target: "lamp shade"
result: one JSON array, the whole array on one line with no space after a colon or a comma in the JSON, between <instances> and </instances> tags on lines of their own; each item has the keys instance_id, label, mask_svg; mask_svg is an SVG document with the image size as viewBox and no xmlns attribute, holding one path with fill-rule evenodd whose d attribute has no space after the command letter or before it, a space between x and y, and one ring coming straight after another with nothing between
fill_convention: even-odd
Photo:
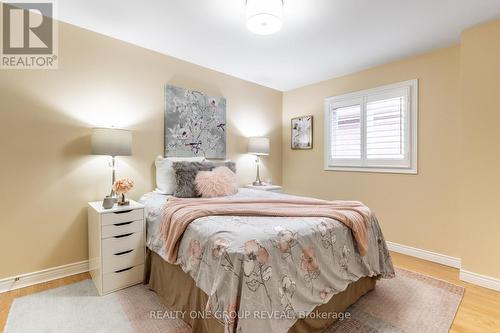
<instances>
[{"instance_id":1,"label":"lamp shade","mask_svg":"<svg viewBox=\"0 0 500 333\"><path fill-rule=\"evenodd\" d=\"M269 155L270 147L270 142L269 138L265 137L250 137L248 143L248 152L249 154L258 155Z\"/></svg>"},{"instance_id":2,"label":"lamp shade","mask_svg":"<svg viewBox=\"0 0 500 333\"><path fill-rule=\"evenodd\" d=\"M92 154L97 155L120 156L128 156L132 155L132 132L128 130L109 128L93 128L91 140Z\"/></svg>"}]
</instances>

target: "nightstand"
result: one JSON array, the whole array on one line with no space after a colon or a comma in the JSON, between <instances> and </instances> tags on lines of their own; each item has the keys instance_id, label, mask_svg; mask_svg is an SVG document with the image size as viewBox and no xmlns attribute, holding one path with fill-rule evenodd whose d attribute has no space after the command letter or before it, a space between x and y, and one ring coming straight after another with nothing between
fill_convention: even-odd
<instances>
[{"instance_id":1,"label":"nightstand","mask_svg":"<svg viewBox=\"0 0 500 333\"><path fill-rule=\"evenodd\" d=\"M144 274L145 252L145 223L144 206L130 199L130 206L115 206L110 209L104 209L101 201L88 203L88 229L89 251L89 271L100 295L103 295L142 282Z\"/></svg>"},{"instance_id":2,"label":"nightstand","mask_svg":"<svg viewBox=\"0 0 500 333\"><path fill-rule=\"evenodd\" d=\"M281 186L275 185L264 185L260 186L248 185L244 187L247 188L257 190L273 192L278 193L282 193L283 189Z\"/></svg>"}]
</instances>

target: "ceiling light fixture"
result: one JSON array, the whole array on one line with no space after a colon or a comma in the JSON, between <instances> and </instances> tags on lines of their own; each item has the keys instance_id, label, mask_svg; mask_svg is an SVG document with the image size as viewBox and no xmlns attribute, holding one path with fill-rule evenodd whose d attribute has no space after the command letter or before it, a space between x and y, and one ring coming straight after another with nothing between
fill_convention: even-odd
<instances>
[{"instance_id":1,"label":"ceiling light fixture","mask_svg":"<svg viewBox=\"0 0 500 333\"><path fill-rule=\"evenodd\" d=\"M246 10L247 28L252 32L261 35L269 35L275 33L280 30L282 26L283 10L283 0L246 0Z\"/></svg>"}]
</instances>

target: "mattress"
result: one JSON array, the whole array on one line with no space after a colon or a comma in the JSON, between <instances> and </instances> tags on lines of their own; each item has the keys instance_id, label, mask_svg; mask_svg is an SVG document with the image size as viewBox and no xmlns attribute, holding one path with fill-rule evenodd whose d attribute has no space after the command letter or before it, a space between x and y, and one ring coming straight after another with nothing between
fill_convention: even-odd
<instances>
[{"instance_id":1,"label":"mattress","mask_svg":"<svg viewBox=\"0 0 500 333\"><path fill-rule=\"evenodd\" d=\"M348 289L350 285L365 278L394 277L394 271L389 253L378 222L374 216L368 229L368 255L360 256L350 229L334 219L312 217L308 218L277 217L210 216L195 220L187 228L180 243L177 265L207 297L205 306L228 331L241 332L287 332L301 319L319 306L328 304L333 297ZM165 259L165 243L160 232L162 207L170 197L154 193L147 193L140 201L146 205L147 227L147 247L161 258ZM242 189L234 196L238 198L283 198L289 195L246 189ZM235 310L244 315L235 319L230 316ZM262 321L261 315L267 319Z\"/></svg>"}]
</instances>

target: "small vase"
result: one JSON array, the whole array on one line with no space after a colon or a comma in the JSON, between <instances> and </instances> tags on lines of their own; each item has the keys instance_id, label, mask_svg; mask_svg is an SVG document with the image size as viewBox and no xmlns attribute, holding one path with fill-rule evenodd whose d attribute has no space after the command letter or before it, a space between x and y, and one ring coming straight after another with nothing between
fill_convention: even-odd
<instances>
[{"instance_id":1,"label":"small vase","mask_svg":"<svg viewBox=\"0 0 500 333\"><path fill-rule=\"evenodd\" d=\"M104 209L109 209L113 208L115 202L115 198L107 196L103 199L103 203L102 205Z\"/></svg>"},{"instance_id":2,"label":"small vase","mask_svg":"<svg viewBox=\"0 0 500 333\"><path fill-rule=\"evenodd\" d=\"M117 203L120 206L125 206L130 204L130 202L129 201L125 199L125 195L126 194L122 193L119 195L119 199Z\"/></svg>"}]
</instances>

